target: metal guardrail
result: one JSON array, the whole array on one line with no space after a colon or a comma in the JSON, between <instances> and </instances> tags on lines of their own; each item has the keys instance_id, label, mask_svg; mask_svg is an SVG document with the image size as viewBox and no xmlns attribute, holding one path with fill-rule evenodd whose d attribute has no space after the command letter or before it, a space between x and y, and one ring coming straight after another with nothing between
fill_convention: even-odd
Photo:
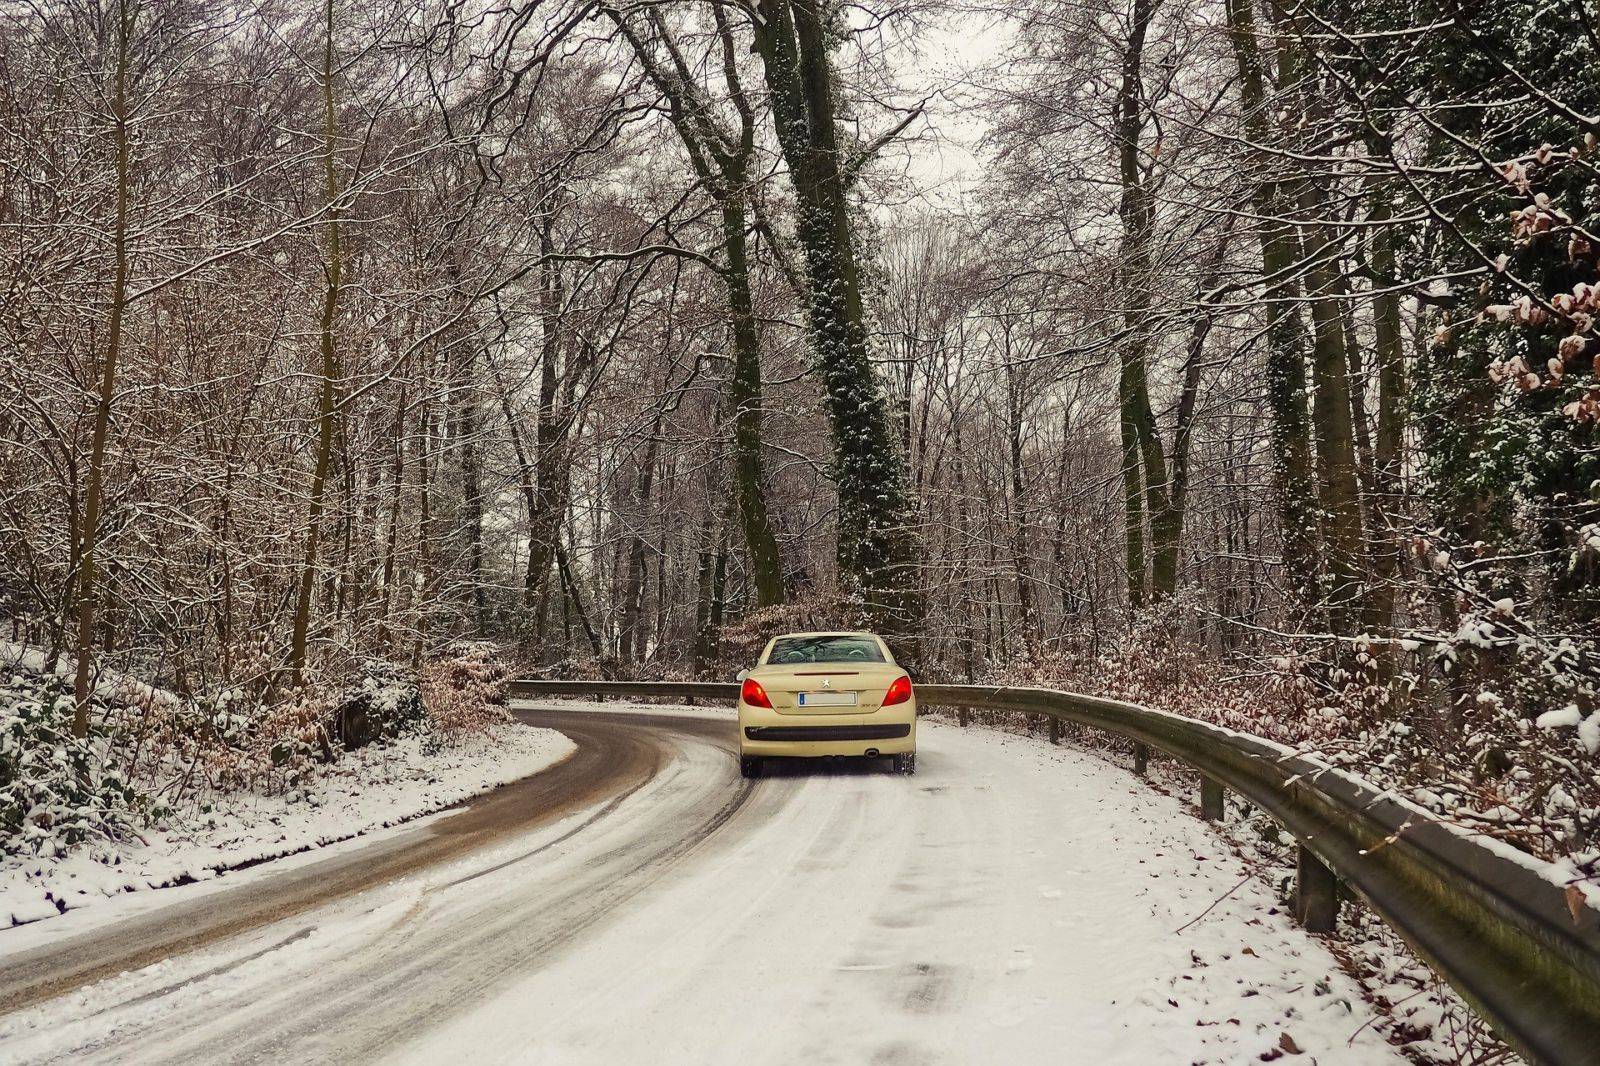
<instances>
[{"instance_id":1,"label":"metal guardrail","mask_svg":"<svg viewBox=\"0 0 1600 1066\"><path fill-rule=\"evenodd\" d=\"M1296 838L1299 847L1295 916L1312 931L1331 932L1337 915L1340 882L1355 890L1486 1019L1503 1039L1533 1064L1600 1064L1600 911L1542 874L1535 860L1520 860L1467 835L1360 779L1258 737L1136 705L1048 689L927 684L916 688L919 704L1045 715L1055 722L1073 722L1118 734L1135 742L1136 768L1142 770L1146 748L1156 748L1200 771L1202 816L1220 818L1224 786L1264 811ZM734 701L740 686L729 683L518 681L510 686L513 697L556 696L656 697Z\"/></svg>"}]
</instances>

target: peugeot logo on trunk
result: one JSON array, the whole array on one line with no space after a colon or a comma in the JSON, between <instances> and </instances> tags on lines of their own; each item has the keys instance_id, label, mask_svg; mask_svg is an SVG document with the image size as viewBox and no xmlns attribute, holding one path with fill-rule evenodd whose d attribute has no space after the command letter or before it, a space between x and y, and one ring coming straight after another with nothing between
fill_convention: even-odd
<instances>
[{"instance_id":1,"label":"peugeot logo on trunk","mask_svg":"<svg viewBox=\"0 0 1600 1066\"><path fill-rule=\"evenodd\" d=\"M822 682L822 688L831 688L832 683L831 678L825 678Z\"/></svg>"}]
</instances>

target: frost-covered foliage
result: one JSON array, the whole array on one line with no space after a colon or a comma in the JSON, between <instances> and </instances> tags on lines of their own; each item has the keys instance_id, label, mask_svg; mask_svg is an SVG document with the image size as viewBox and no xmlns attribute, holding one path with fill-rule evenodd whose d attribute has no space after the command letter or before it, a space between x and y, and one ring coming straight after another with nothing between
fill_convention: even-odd
<instances>
[{"instance_id":1,"label":"frost-covered foliage","mask_svg":"<svg viewBox=\"0 0 1600 1066\"><path fill-rule=\"evenodd\" d=\"M1600 216L1600 185L1588 167L1597 142L1591 134L1562 152L1545 143L1528 158L1506 161L1500 173L1523 205L1513 210L1492 279L1482 284L1477 317L1457 330L1442 326L1435 342L1484 352L1489 358L1485 376L1496 391L1496 402L1485 418L1494 462L1503 469L1506 541L1539 562L1531 593L1548 593L1547 615L1593 626L1600 621L1600 339L1594 328L1600 312L1600 251L1592 232Z\"/></svg>"},{"instance_id":2,"label":"frost-covered foliage","mask_svg":"<svg viewBox=\"0 0 1600 1066\"><path fill-rule=\"evenodd\" d=\"M0 838L4 851L51 856L88 841L121 839L134 834L150 812L150 806L126 777L109 731L99 726L86 739L71 736L73 699L70 687L57 677L10 670L0 678Z\"/></svg>"},{"instance_id":3,"label":"frost-covered foliage","mask_svg":"<svg viewBox=\"0 0 1600 1066\"><path fill-rule=\"evenodd\" d=\"M405 668L378 659L353 665L343 674L310 672L300 687L279 692L235 686L188 699L115 673L102 676L92 701L90 737L72 738L72 687L62 675L37 669L42 657L29 654L0 673L0 836L6 852L58 856L83 843L119 841L171 815L196 816L232 805L238 796L297 796L336 768L350 750L421 736L428 749L469 736L481 736L508 717L503 707L507 670L493 645L459 642L426 663L420 679Z\"/></svg>"},{"instance_id":4,"label":"frost-covered foliage","mask_svg":"<svg viewBox=\"0 0 1600 1066\"><path fill-rule=\"evenodd\" d=\"M445 739L482 733L495 724L507 721L509 717L504 705L510 673L496 646L485 641L458 641L448 646L424 666L420 678L421 705L425 709L428 727Z\"/></svg>"},{"instance_id":5,"label":"frost-covered foliage","mask_svg":"<svg viewBox=\"0 0 1600 1066\"><path fill-rule=\"evenodd\" d=\"M722 630L719 644L722 662L736 668L753 664L772 638L786 632L871 629L866 606L860 598L841 595L827 596L818 595L794 600L788 603L750 612Z\"/></svg>"},{"instance_id":6,"label":"frost-covered foliage","mask_svg":"<svg viewBox=\"0 0 1600 1066\"><path fill-rule=\"evenodd\" d=\"M1600 670L1592 642L1539 635L1506 601L1491 601L1465 613L1459 631L1414 640L1333 642L1309 638L1289 642L1262 661L1222 662L1196 638L1208 621L1195 597L1180 596L1141 615L1125 638L1097 656L1070 647L996 666L982 681L1049 685L1168 710L1276 740L1346 767L1468 828L1498 837L1529 853L1565 863L1574 881L1600 882L1600 715L1595 712Z\"/></svg>"}]
</instances>

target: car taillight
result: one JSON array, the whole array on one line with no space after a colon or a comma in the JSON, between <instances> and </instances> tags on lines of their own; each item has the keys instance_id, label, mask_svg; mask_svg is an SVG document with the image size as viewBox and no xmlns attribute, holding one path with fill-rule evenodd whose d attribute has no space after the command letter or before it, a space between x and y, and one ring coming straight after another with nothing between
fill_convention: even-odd
<instances>
[{"instance_id":1,"label":"car taillight","mask_svg":"<svg viewBox=\"0 0 1600 1066\"><path fill-rule=\"evenodd\" d=\"M772 704L762 685L753 678L746 678L743 683L741 691L741 701L750 706L771 709Z\"/></svg>"},{"instance_id":2,"label":"car taillight","mask_svg":"<svg viewBox=\"0 0 1600 1066\"><path fill-rule=\"evenodd\" d=\"M889 706L907 702L912 697L912 685L908 676L902 675L890 684L884 699L882 706Z\"/></svg>"}]
</instances>

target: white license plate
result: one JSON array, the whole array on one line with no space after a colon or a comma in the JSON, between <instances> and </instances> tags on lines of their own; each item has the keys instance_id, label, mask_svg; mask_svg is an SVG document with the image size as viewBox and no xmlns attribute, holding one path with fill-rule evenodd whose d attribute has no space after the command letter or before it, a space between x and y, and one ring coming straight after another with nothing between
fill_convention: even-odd
<instances>
[{"instance_id":1,"label":"white license plate","mask_svg":"<svg viewBox=\"0 0 1600 1066\"><path fill-rule=\"evenodd\" d=\"M808 706L855 706L857 702L857 694L853 692L800 692L798 696L798 705L803 707Z\"/></svg>"}]
</instances>

